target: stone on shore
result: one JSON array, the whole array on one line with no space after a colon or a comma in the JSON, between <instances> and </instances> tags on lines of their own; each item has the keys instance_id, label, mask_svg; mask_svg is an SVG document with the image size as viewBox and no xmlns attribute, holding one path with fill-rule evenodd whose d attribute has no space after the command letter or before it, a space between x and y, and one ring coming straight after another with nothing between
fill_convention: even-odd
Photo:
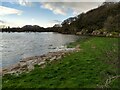
<instances>
[{"instance_id":1,"label":"stone on shore","mask_svg":"<svg viewBox=\"0 0 120 90\"><path fill-rule=\"evenodd\" d=\"M34 69L34 66L31 64L30 64L27 66L28 70L29 71L30 71Z\"/></svg>"},{"instance_id":2,"label":"stone on shore","mask_svg":"<svg viewBox=\"0 0 120 90\"><path fill-rule=\"evenodd\" d=\"M38 63L38 65L42 65L46 63L45 62L42 62Z\"/></svg>"},{"instance_id":3,"label":"stone on shore","mask_svg":"<svg viewBox=\"0 0 120 90\"><path fill-rule=\"evenodd\" d=\"M50 52L47 54L43 54L45 55L31 57L24 59L23 59L18 63L8 68L2 69L2 71L0 71L0 74L1 72L3 76L6 74L13 74L18 75L22 73L23 72L27 72L27 73L32 70L33 70L35 65L39 65L41 67L39 68L44 68L45 67L47 62L51 62L55 60L58 60L65 56L66 54L70 54L72 52L76 51L76 52L80 50L80 46L78 45L74 48L67 48L63 50L55 52Z\"/></svg>"},{"instance_id":4,"label":"stone on shore","mask_svg":"<svg viewBox=\"0 0 120 90\"><path fill-rule=\"evenodd\" d=\"M50 61L52 61L56 59L56 56L55 56L51 58Z\"/></svg>"}]
</instances>

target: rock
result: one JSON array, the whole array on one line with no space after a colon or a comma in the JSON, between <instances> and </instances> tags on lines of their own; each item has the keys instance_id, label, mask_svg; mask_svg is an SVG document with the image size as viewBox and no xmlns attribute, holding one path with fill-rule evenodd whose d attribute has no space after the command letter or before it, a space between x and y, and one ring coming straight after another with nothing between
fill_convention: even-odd
<instances>
[{"instance_id":1,"label":"rock","mask_svg":"<svg viewBox=\"0 0 120 90\"><path fill-rule=\"evenodd\" d=\"M20 72L27 71L29 69L27 68L21 68L17 71Z\"/></svg>"},{"instance_id":2,"label":"rock","mask_svg":"<svg viewBox=\"0 0 120 90\"><path fill-rule=\"evenodd\" d=\"M111 32L109 35L112 36Z\"/></svg>"},{"instance_id":3,"label":"rock","mask_svg":"<svg viewBox=\"0 0 120 90\"><path fill-rule=\"evenodd\" d=\"M39 56L42 58L46 57L45 53L44 55Z\"/></svg>"},{"instance_id":4,"label":"rock","mask_svg":"<svg viewBox=\"0 0 120 90\"><path fill-rule=\"evenodd\" d=\"M40 66L45 64L45 62L41 62L37 64L40 65Z\"/></svg>"},{"instance_id":5,"label":"rock","mask_svg":"<svg viewBox=\"0 0 120 90\"><path fill-rule=\"evenodd\" d=\"M35 64L37 64L43 61L41 58L39 60L38 58L35 62Z\"/></svg>"},{"instance_id":6,"label":"rock","mask_svg":"<svg viewBox=\"0 0 120 90\"><path fill-rule=\"evenodd\" d=\"M6 74L8 71L8 69L3 69L2 71L2 75Z\"/></svg>"},{"instance_id":7,"label":"rock","mask_svg":"<svg viewBox=\"0 0 120 90\"><path fill-rule=\"evenodd\" d=\"M108 37L113 35L111 33L107 33L106 36Z\"/></svg>"},{"instance_id":8,"label":"rock","mask_svg":"<svg viewBox=\"0 0 120 90\"><path fill-rule=\"evenodd\" d=\"M27 65L32 64L33 64L33 60L28 61L26 63Z\"/></svg>"},{"instance_id":9,"label":"rock","mask_svg":"<svg viewBox=\"0 0 120 90\"><path fill-rule=\"evenodd\" d=\"M55 56L51 58L50 61L52 61L56 59L56 56Z\"/></svg>"},{"instance_id":10,"label":"rock","mask_svg":"<svg viewBox=\"0 0 120 90\"><path fill-rule=\"evenodd\" d=\"M103 35L106 35L107 33L108 32L103 32Z\"/></svg>"},{"instance_id":11,"label":"rock","mask_svg":"<svg viewBox=\"0 0 120 90\"><path fill-rule=\"evenodd\" d=\"M64 51L61 55L65 55Z\"/></svg>"},{"instance_id":12,"label":"rock","mask_svg":"<svg viewBox=\"0 0 120 90\"><path fill-rule=\"evenodd\" d=\"M57 60L62 58L62 56L59 56L56 58Z\"/></svg>"},{"instance_id":13,"label":"rock","mask_svg":"<svg viewBox=\"0 0 120 90\"><path fill-rule=\"evenodd\" d=\"M40 59L38 59L36 59L31 63L35 65L35 63L36 65L39 60Z\"/></svg>"},{"instance_id":14,"label":"rock","mask_svg":"<svg viewBox=\"0 0 120 90\"><path fill-rule=\"evenodd\" d=\"M82 35L82 32L77 32L76 34L78 35Z\"/></svg>"},{"instance_id":15,"label":"rock","mask_svg":"<svg viewBox=\"0 0 120 90\"><path fill-rule=\"evenodd\" d=\"M92 32L92 35L99 35L101 32L98 30L96 30Z\"/></svg>"},{"instance_id":16,"label":"rock","mask_svg":"<svg viewBox=\"0 0 120 90\"><path fill-rule=\"evenodd\" d=\"M30 64L27 66L28 70L29 71L30 71L34 69L34 66L31 64Z\"/></svg>"},{"instance_id":17,"label":"rock","mask_svg":"<svg viewBox=\"0 0 120 90\"><path fill-rule=\"evenodd\" d=\"M27 68L27 63L25 62L20 62L19 64L21 68Z\"/></svg>"},{"instance_id":18,"label":"rock","mask_svg":"<svg viewBox=\"0 0 120 90\"><path fill-rule=\"evenodd\" d=\"M44 62L42 62L38 64L40 67L40 68L44 68L46 65L46 63Z\"/></svg>"},{"instance_id":19,"label":"rock","mask_svg":"<svg viewBox=\"0 0 120 90\"><path fill-rule=\"evenodd\" d=\"M120 38L120 34L119 32L119 36Z\"/></svg>"},{"instance_id":20,"label":"rock","mask_svg":"<svg viewBox=\"0 0 120 90\"><path fill-rule=\"evenodd\" d=\"M80 46L79 43L75 48L78 48L79 50Z\"/></svg>"},{"instance_id":21,"label":"rock","mask_svg":"<svg viewBox=\"0 0 120 90\"><path fill-rule=\"evenodd\" d=\"M42 61L46 61L47 59L48 58L43 58ZM41 61L40 60L40 62L41 62Z\"/></svg>"},{"instance_id":22,"label":"rock","mask_svg":"<svg viewBox=\"0 0 120 90\"><path fill-rule=\"evenodd\" d=\"M2 69L0 67L0 76L2 76Z\"/></svg>"},{"instance_id":23,"label":"rock","mask_svg":"<svg viewBox=\"0 0 120 90\"><path fill-rule=\"evenodd\" d=\"M20 68L20 64L19 63L14 65L9 69L10 71L17 70Z\"/></svg>"},{"instance_id":24,"label":"rock","mask_svg":"<svg viewBox=\"0 0 120 90\"><path fill-rule=\"evenodd\" d=\"M42 64L44 65L40 66L40 68L45 68L46 64Z\"/></svg>"},{"instance_id":25,"label":"rock","mask_svg":"<svg viewBox=\"0 0 120 90\"><path fill-rule=\"evenodd\" d=\"M11 71L9 72L5 73L7 74L15 74L17 72L15 71Z\"/></svg>"},{"instance_id":26,"label":"rock","mask_svg":"<svg viewBox=\"0 0 120 90\"><path fill-rule=\"evenodd\" d=\"M33 60L28 61L26 62L28 71L30 71L34 69L34 67Z\"/></svg>"},{"instance_id":27,"label":"rock","mask_svg":"<svg viewBox=\"0 0 120 90\"><path fill-rule=\"evenodd\" d=\"M18 64L16 64L8 68L2 70L2 75L4 76L6 74L13 74L17 72L20 68L20 65Z\"/></svg>"}]
</instances>

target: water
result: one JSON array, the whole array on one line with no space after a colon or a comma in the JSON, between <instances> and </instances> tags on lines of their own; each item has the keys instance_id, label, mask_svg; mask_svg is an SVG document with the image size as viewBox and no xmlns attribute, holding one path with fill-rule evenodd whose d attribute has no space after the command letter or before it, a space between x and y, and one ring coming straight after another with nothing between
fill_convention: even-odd
<instances>
[{"instance_id":1,"label":"water","mask_svg":"<svg viewBox=\"0 0 120 90\"><path fill-rule=\"evenodd\" d=\"M78 36L72 35L65 35L51 32L33 33L7 33L3 32L5 33L0 33L0 59L2 63L0 63L0 67L4 67L9 66L18 62L22 59L25 58L33 56L36 56L44 54L49 52L57 50L55 49L61 47L62 47L67 44L71 42L73 42L79 38Z\"/></svg>"}]
</instances>

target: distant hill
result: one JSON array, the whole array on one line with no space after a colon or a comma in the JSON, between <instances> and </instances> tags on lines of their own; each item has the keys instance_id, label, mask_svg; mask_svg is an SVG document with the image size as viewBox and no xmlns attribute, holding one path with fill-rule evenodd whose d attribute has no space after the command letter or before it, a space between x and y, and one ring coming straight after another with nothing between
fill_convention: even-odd
<instances>
[{"instance_id":1,"label":"distant hill","mask_svg":"<svg viewBox=\"0 0 120 90\"><path fill-rule=\"evenodd\" d=\"M4 28L2 28L2 32L45 32L46 30L46 29L37 25L26 25L21 28L19 27L14 28L16 27L12 28L8 27Z\"/></svg>"},{"instance_id":2,"label":"distant hill","mask_svg":"<svg viewBox=\"0 0 120 90\"><path fill-rule=\"evenodd\" d=\"M45 28L41 27L37 25L26 25L22 27L22 31L29 31L36 32L40 32L45 31Z\"/></svg>"}]
</instances>

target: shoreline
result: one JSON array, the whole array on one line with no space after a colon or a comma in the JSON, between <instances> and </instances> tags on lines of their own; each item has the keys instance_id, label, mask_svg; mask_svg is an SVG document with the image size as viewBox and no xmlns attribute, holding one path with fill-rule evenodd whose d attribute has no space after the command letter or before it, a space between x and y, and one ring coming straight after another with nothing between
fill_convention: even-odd
<instances>
[{"instance_id":1,"label":"shoreline","mask_svg":"<svg viewBox=\"0 0 120 90\"><path fill-rule=\"evenodd\" d=\"M49 58L46 55L46 54L42 56L42 60L44 60L46 61L45 65L44 62L40 61L39 65L35 65L35 69L31 71L24 70L24 73L21 74L17 72L16 74L12 73L12 75L9 73L8 75L4 75L2 79L3 81L3 88L9 87L9 88L13 87L18 88L40 88L45 87L50 88L57 87L70 87L67 85L71 85L72 87L76 87L80 88L86 87L101 88L108 87L105 85L110 85L110 87L119 87L119 82L116 81L119 79L119 75L117 67L118 59L118 39L116 38L108 38L94 37L83 41L80 40L74 43L69 44L67 47L73 47L71 51L69 51L70 49L67 51L51 52L48 54ZM31 62L29 57L29 59L24 59L28 61L26 62ZM58 58L61 54L61 59L56 59L57 56ZM111 82L106 83L109 79ZM34 57L34 59L40 58L38 57ZM26 69L25 67L20 70ZM46 56L48 59L45 60ZM22 66L23 64L25 62L22 62ZM19 71L20 69L20 68L18 69ZM87 81L84 80L88 79L87 80ZM23 65L26 66L28 65ZM75 49L76 47L76 51ZM112 78L112 82L111 80Z\"/></svg>"},{"instance_id":2,"label":"shoreline","mask_svg":"<svg viewBox=\"0 0 120 90\"><path fill-rule=\"evenodd\" d=\"M38 56L34 56L26 58L25 58L21 60L17 63L7 67L1 69L0 72L0 76L3 76L7 74L13 74L18 75L24 72L28 73L29 72L33 70L34 70L36 64L37 65L41 67L39 68L43 68L47 65L46 64L56 60L58 60L65 56L67 54L69 54L73 52L78 52L80 50L80 46L78 45L74 48L65 48L65 49L53 52L49 52L46 54L45 54Z\"/></svg>"}]
</instances>

